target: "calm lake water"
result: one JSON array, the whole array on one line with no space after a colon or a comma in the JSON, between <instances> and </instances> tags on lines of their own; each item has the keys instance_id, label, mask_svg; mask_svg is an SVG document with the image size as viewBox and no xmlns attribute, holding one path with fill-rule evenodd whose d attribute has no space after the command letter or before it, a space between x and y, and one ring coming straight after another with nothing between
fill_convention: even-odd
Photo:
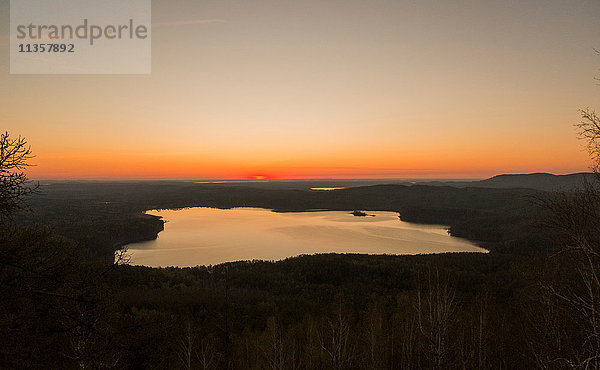
<instances>
[{"instance_id":1,"label":"calm lake water","mask_svg":"<svg viewBox=\"0 0 600 370\"><path fill-rule=\"evenodd\" d=\"M455 252L486 252L467 240L449 236L444 226L414 224L400 221L396 212L367 212L370 216L362 217L339 211L327 211L279 213L264 209L250 208L238 208L225 210L210 208L189 208L180 210L154 210L146 213L159 216L166 220L165 227L156 240L130 244L131 264L153 266L190 266L216 264L230 261L260 259L265 260L277 260L302 254L328 253L409 254Z\"/></svg>"}]
</instances>

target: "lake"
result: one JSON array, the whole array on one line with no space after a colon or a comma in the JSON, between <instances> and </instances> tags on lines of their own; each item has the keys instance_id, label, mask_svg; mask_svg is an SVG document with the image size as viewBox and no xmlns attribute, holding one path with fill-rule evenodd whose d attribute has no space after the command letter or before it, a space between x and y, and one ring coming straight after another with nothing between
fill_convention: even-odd
<instances>
[{"instance_id":1,"label":"lake","mask_svg":"<svg viewBox=\"0 0 600 370\"><path fill-rule=\"evenodd\" d=\"M146 213L162 217L166 221L164 231L160 232L157 239L128 245L131 264L151 266L176 266L183 267L214 264L240 260L278 260L303 254L328 253L409 254L456 252L487 252L467 240L449 236L445 226L414 224L401 221L395 212L368 211L368 216L356 216L344 211L322 211L279 213L264 209L249 208L219 209L198 207L178 210L153 210Z\"/></svg>"}]
</instances>

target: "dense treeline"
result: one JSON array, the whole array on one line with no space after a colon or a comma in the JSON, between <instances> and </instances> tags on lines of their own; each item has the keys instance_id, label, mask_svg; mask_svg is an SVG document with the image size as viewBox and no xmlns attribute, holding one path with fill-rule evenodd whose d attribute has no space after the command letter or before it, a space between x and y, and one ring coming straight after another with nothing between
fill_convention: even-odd
<instances>
[{"instance_id":1,"label":"dense treeline","mask_svg":"<svg viewBox=\"0 0 600 370\"><path fill-rule=\"evenodd\" d=\"M82 183L55 183L42 186L42 192L29 200L31 212L21 213L20 222L49 225L62 235L91 246L91 250L98 255L111 255L116 248L134 241L153 239L164 228L161 219L141 213L149 209L201 206L221 208L242 207L262 207L282 212L321 209L350 211L358 209L399 212L403 221L449 225L452 235L468 238L491 250L508 250L512 253L528 254L546 246L532 229L539 228L536 221L542 218L544 210L536 204L549 194L529 189L505 189L457 188L446 186L427 186L379 185L324 192L288 189L268 189L243 186L229 186L183 182L159 182L103 183L86 182Z\"/></svg>"},{"instance_id":2,"label":"dense treeline","mask_svg":"<svg viewBox=\"0 0 600 370\"><path fill-rule=\"evenodd\" d=\"M114 183L52 184L30 200L31 210L17 218L25 225L35 222L51 225L52 232L37 227L8 235L28 235L51 248L62 270L46 272L25 268L18 261L39 260L36 246L24 247L20 238L16 269L4 269L2 286L9 292L19 292L18 305L4 307L4 322L28 321L26 340L6 349L2 353L7 365L50 363L86 367L319 368L385 368L508 367L520 364L535 364L535 356L527 349L521 309L529 304L520 296L529 283L515 253L507 253L513 243L521 247L520 254L538 253L548 241L540 231L541 208L535 205L543 193L524 189L491 189L388 185L346 189L330 192L230 187L181 183ZM156 269L111 264L114 250L125 242L153 238L162 228L162 220L141 213L144 209L184 207L197 205L221 207L245 206L266 207L282 211L314 209L340 209L391 210L400 212L405 221L451 224L452 233L484 242L495 253L424 256L386 256L332 255L305 256L278 262L241 262L211 267ZM47 287L44 276L61 276ZM32 311L20 310L25 303Z\"/></svg>"},{"instance_id":3,"label":"dense treeline","mask_svg":"<svg viewBox=\"0 0 600 370\"><path fill-rule=\"evenodd\" d=\"M565 363L537 357L545 351L555 354L551 335L556 331L563 347L576 347L580 342L578 328L568 323L572 318L567 306L556 305L560 312L546 311L547 297L539 287L543 262L524 261L508 255L456 254L417 256L320 255L299 257L277 262L240 262L208 267L155 269L142 267L120 266L108 270L84 262L75 251L61 242L54 245L63 255L58 257L59 271L19 271L19 277L7 282L7 275L2 275L3 296L18 294L16 302L3 301L2 330L16 340L1 350L4 367L49 365L53 367L214 368L296 368L319 369L426 368L525 368L543 365L560 369ZM45 274L61 277L50 282L39 276ZM48 235L39 230L42 243L49 244Z\"/></svg>"},{"instance_id":4,"label":"dense treeline","mask_svg":"<svg viewBox=\"0 0 600 370\"><path fill-rule=\"evenodd\" d=\"M434 256L402 256L324 255L300 257L279 262L243 262L204 268L170 269L127 268L119 301L131 311L143 337L149 325L154 327L146 344L164 327L173 328L160 335L159 359L182 365L181 356L191 350L193 365L200 366L207 357L213 359L212 366L229 364L236 368L393 368L445 366L461 363L468 367L477 367L478 361L503 364L531 363L520 341L522 328L518 326L519 307L514 289L522 284L511 276L509 259L500 257L492 260L478 253ZM474 333L484 324L485 336L476 346ZM435 316L439 308L447 317L441 323ZM441 343L431 346L439 334ZM143 366L157 366L150 361ZM153 346L149 351L154 354L157 349Z\"/></svg>"},{"instance_id":5,"label":"dense treeline","mask_svg":"<svg viewBox=\"0 0 600 370\"><path fill-rule=\"evenodd\" d=\"M31 152L21 139L11 141L6 133L0 140L0 190L10 202L0 202L0 335L0 368L174 368L233 369L361 369L581 368L600 368L600 279L597 274L600 263L600 190L595 182L576 192L553 194L524 189L492 189L389 185L368 186L328 192L220 186L179 182L52 184L30 199L30 210L14 216L23 206L22 197L39 189L30 186L21 171ZM124 243L152 238L163 228L162 220L142 213L146 209L190 206L232 207L237 206L267 207L280 211L319 209L398 211L406 221L449 224L452 233L482 242L491 252L409 256L325 255L302 256L281 261L247 261L191 268L151 268L127 265L127 254L119 249Z\"/></svg>"},{"instance_id":6,"label":"dense treeline","mask_svg":"<svg viewBox=\"0 0 600 370\"><path fill-rule=\"evenodd\" d=\"M30 213L20 226L3 226L0 294L8 298L1 303L0 330L11 338L19 338L0 348L3 366L158 368L304 368L308 369L561 367L578 356L576 349L585 347L587 327L576 326L577 310L549 293L550 282L563 283L578 267L547 258L557 245L560 230L554 225L543 225L544 213L539 203L552 198L531 190L459 189L440 187L377 186L324 193L282 190L270 194L260 189L207 187L182 184L87 184L62 186L79 190L59 195L55 189L32 199ZM209 267L156 269L113 263L113 252L122 242L144 238L162 228L161 220L139 213L142 209L180 206L184 204L270 206L281 211L296 209L290 202L298 199L301 208L366 209L400 210L402 217L422 222L451 222L454 234L477 235L488 242L492 253L406 256L330 255L303 256L277 262L239 262ZM51 220L51 228L30 226L32 217ZM548 264L557 264L563 273L559 274ZM552 357L564 352L565 359Z\"/></svg>"}]
</instances>

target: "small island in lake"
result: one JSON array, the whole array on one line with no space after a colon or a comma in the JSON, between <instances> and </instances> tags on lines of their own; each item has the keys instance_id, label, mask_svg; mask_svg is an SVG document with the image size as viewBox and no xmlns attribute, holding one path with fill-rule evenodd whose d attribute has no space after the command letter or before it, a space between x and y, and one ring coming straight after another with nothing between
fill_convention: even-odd
<instances>
[{"instance_id":1,"label":"small island in lake","mask_svg":"<svg viewBox=\"0 0 600 370\"><path fill-rule=\"evenodd\" d=\"M349 214L351 214L358 217L364 217L368 216L375 217L375 215L369 215L365 212L358 210L354 210L354 211Z\"/></svg>"}]
</instances>

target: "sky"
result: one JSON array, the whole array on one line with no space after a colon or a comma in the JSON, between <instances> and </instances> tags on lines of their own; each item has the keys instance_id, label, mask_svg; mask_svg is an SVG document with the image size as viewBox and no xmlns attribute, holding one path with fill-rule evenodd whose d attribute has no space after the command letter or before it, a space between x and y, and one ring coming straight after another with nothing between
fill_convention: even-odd
<instances>
[{"instance_id":1,"label":"sky","mask_svg":"<svg viewBox=\"0 0 600 370\"><path fill-rule=\"evenodd\" d=\"M271 178L483 178L502 173L550 172L559 174L586 171L591 163L573 125L579 121L579 108L600 108L600 58L593 49L600 49L600 0L443 1L363 0L159 0L152 1L152 73L148 75L9 75L9 0L0 0L0 128L27 138L36 156L28 175L35 179L225 179L262 177Z\"/></svg>"}]
</instances>

